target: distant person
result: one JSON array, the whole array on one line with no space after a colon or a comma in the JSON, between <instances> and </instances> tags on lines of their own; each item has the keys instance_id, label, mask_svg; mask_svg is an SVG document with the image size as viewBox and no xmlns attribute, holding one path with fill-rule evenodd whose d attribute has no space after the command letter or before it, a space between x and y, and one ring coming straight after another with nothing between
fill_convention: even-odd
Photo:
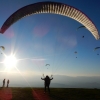
<instances>
[{"instance_id":1,"label":"distant person","mask_svg":"<svg viewBox=\"0 0 100 100\"><path fill-rule=\"evenodd\" d=\"M3 81L3 87L5 87L5 78Z\"/></svg>"},{"instance_id":2,"label":"distant person","mask_svg":"<svg viewBox=\"0 0 100 100\"><path fill-rule=\"evenodd\" d=\"M9 81L9 80L7 80L7 87L8 89Z\"/></svg>"},{"instance_id":3,"label":"distant person","mask_svg":"<svg viewBox=\"0 0 100 100\"><path fill-rule=\"evenodd\" d=\"M49 93L50 91L50 87L49 89L50 83L50 82L53 78L50 79L48 75L44 78L40 78L43 80L44 80L44 89L46 93L46 88L47 86Z\"/></svg>"}]
</instances>

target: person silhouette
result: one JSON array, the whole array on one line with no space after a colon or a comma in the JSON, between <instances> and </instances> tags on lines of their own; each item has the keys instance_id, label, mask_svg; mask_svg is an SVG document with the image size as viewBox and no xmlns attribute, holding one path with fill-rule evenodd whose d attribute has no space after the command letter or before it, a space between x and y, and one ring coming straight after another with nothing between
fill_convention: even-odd
<instances>
[{"instance_id":1,"label":"person silhouette","mask_svg":"<svg viewBox=\"0 0 100 100\"><path fill-rule=\"evenodd\" d=\"M9 80L7 80L7 87L8 89L9 81Z\"/></svg>"},{"instance_id":2,"label":"person silhouette","mask_svg":"<svg viewBox=\"0 0 100 100\"><path fill-rule=\"evenodd\" d=\"M3 81L3 87L5 87L5 78Z\"/></svg>"},{"instance_id":3,"label":"person silhouette","mask_svg":"<svg viewBox=\"0 0 100 100\"><path fill-rule=\"evenodd\" d=\"M53 78L49 78L48 74L45 78L41 78L43 81L44 79L44 89L46 93L46 86L48 88L49 94L50 92L50 87L49 89L50 83Z\"/></svg>"}]
</instances>

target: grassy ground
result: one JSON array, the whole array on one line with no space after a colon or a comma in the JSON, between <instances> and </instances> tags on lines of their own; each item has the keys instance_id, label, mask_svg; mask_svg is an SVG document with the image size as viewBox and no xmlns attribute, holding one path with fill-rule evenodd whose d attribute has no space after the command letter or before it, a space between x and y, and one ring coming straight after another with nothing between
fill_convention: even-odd
<instances>
[{"instance_id":1,"label":"grassy ground","mask_svg":"<svg viewBox=\"0 0 100 100\"><path fill-rule=\"evenodd\" d=\"M100 89L86 89L70 88L51 88L51 93L44 93L44 92L43 88L0 88L0 100L100 100Z\"/></svg>"}]
</instances>

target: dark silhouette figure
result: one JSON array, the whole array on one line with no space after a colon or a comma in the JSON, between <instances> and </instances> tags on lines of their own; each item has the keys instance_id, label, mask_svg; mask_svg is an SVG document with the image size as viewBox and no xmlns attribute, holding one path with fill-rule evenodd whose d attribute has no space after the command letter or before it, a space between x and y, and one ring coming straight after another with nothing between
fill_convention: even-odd
<instances>
[{"instance_id":1,"label":"dark silhouette figure","mask_svg":"<svg viewBox=\"0 0 100 100\"><path fill-rule=\"evenodd\" d=\"M7 82L7 89L9 84L9 79Z\"/></svg>"},{"instance_id":2,"label":"dark silhouette figure","mask_svg":"<svg viewBox=\"0 0 100 100\"><path fill-rule=\"evenodd\" d=\"M5 78L3 81L3 87L5 87Z\"/></svg>"},{"instance_id":3,"label":"dark silhouette figure","mask_svg":"<svg viewBox=\"0 0 100 100\"><path fill-rule=\"evenodd\" d=\"M50 81L54 78L49 78L49 76L44 77L46 78L42 78L40 79L44 80L44 89L46 93L46 88L47 86L49 93L50 91L50 87L49 89L50 83Z\"/></svg>"}]
</instances>

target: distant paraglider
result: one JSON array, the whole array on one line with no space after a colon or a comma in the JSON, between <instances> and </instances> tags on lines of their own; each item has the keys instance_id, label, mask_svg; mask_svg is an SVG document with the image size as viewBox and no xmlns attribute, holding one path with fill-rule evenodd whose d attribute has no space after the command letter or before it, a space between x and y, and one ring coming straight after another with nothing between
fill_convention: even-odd
<instances>
[{"instance_id":1,"label":"distant paraglider","mask_svg":"<svg viewBox=\"0 0 100 100\"><path fill-rule=\"evenodd\" d=\"M81 26L77 28L77 30L81 28L87 28L85 26Z\"/></svg>"},{"instance_id":2,"label":"distant paraglider","mask_svg":"<svg viewBox=\"0 0 100 100\"><path fill-rule=\"evenodd\" d=\"M78 51L73 52L76 54L77 52Z\"/></svg>"},{"instance_id":3,"label":"distant paraglider","mask_svg":"<svg viewBox=\"0 0 100 100\"><path fill-rule=\"evenodd\" d=\"M5 47L4 46L0 46L1 49L4 50L5 50ZM2 52L1 53L2 55Z\"/></svg>"},{"instance_id":4,"label":"distant paraglider","mask_svg":"<svg viewBox=\"0 0 100 100\"><path fill-rule=\"evenodd\" d=\"M45 66L50 66L50 64L46 64Z\"/></svg>"},{"instance_id":5,"label":"distant paraglider","mask_svg":"<svg viewBox=\"0 0 100 100\"><path fill-rule=\"evenodd\" d=\"M45 66L50 66L50 64L46 64ZM47 67L47 69L48 69L48 68Z\"/></svg>"},{"instance_id":6,"label":"distant paraglider","mask_svg":"<svg viewBox=\"0 0 100 100\"><path fill-rule=\"evenodd\" d=\"M4 50L5 50L5 47L4 46L0 46L1 49ZM2 50L1 53L2 55Z\"/></svg>"},{"instance_id":7,"label":"distant paraglider","mask_svg":"<svg viewBox=\"0 0 100 100\"><path fill-rule=\"evenodd\" d=\"M0 46L1 49L2 47L2 50L5 50L5 47L4 46Z\"/></svg>"},{"instance_id":8,"label":"distant paraglider","mask_svg":"<svg viewBox=\"0 0 100 100\"><path fill-rule=\"evenodd\" d=\"M100 49L100 47L95 47L94 50L95 51L98 49ZM100 53L96 54L99 55L99 54Z\"/></svg>"},{"instance_id":9,"label":"distant paraglider","mask_svg":"<svg viewBox=\"0 0 100 100\"><path fill-rule=\"evenodd\" d=\"M95 49L94 47L94 51L98 49L100 49L100 47L96 47Z\"/></svg>"},{"instance_id":10,"label":"distant paraglider","mask_svg":"<svg viewBox=\"0 0 100 100\"><path fill-rule=\"evenodd\" d=\"M87 28L85 26L81 26L77 28L77 30L81 28ZM81 37L84 38L84 36Z\"/></svg>"},{"instance_id":11,"label":"distant paraglider","mask_svg":"<svg viewBox=\"0 0 100 100\"><path fill-rule=\"evenodd\" d=\"M77 51L73 52L76 54L77 54ZM77 57L76 56L76 58L77 58Z\"/></svg>"}]
</instances>

